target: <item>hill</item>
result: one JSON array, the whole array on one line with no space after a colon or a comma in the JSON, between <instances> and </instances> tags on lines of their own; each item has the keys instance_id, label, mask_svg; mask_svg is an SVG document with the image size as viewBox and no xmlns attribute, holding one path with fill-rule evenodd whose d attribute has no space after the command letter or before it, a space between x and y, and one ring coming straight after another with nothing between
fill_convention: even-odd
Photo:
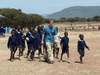
<instances>
[{"instance_id":1,"label":"hill","mask_svg":"<svg viewBox=\"0 0 100 75\"><path fill-rule=\"evenodd\" d=\"M93 17L97 15L100 15L100 6L74 6L72 7L66 8L58 12L52 13L54 14L47 14L49 15L45 14L47 15L42 15L43 17L52 19L56 19L57 20L61 18L62 17L68 18L72 17L71 18L78 17L82 18L81 17L89 18Z\"/></svg>"}]
</instances>

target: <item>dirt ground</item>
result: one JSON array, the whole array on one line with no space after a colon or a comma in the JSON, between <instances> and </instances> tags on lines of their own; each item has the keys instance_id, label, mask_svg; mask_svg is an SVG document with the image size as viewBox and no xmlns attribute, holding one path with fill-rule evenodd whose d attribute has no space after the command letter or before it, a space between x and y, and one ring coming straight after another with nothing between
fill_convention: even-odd
<instances>
[{"instance_id":1,"label":"dirt ground","mask_svg":"<svg viewBox=\"0 0 100 75\"><path fill-rule=\"evenodd\" d=\"M44 61L42 54L41 57L41 62L39 61L37 53L39 52L37 50L35 56L35 61L30 61L26 58L25 57L27 52L27 48L25 49L24 56L21 56L21 60L18 60L18 50L15 56L15 60L12 62L9 61L10 55L10 51L11 50L7 49L7 44L8 38L10 35L11 34L6 34L6 37L2 38L0 38L0 75L100 75L100 31L88 31L82 32L84 31L70 32L72 31L68 32L69 33L69 37L70 41L69 44L70 48L69 49L70 53L70 57L71 63L67 63L67 56L65 53L63 57L63 62L59 62L60 59L59 59L54 58L54 62L56 63L52 64L49 64L45 62ZM85 53L85 57L83 59L83 64L80 64L79 61L79 55L77 51L77 43L79 39L79 37L78 37L80 33L84 34L85 36L85 40L87 44L90 48L90 50L89 52L86 48ZM59 53L59 58L60 58L61 53L61 49ZM60 32L61 36L63 36L63 32Z\"/></svg>"}]
</instances>

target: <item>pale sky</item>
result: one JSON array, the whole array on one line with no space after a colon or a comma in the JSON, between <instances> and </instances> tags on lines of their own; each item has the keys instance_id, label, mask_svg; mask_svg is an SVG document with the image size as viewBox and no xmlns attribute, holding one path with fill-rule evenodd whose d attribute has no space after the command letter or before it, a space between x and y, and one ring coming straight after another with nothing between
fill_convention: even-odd
<instances>
[{"instance_id":1,"label":"pale sky","mask_svg":"<svg viewBox=\"0 0 100 75\"><path fill-rule=\"evenodd\" d=\"M100 6L100 0L0 0L0 8L10 8L21 9L22 11L23 12L28 14L33 13L42 15L45 14L52 14L52 13L60 11L64 9L65 8L67 8L73 6Z\"/></svg>"}]
</instances>

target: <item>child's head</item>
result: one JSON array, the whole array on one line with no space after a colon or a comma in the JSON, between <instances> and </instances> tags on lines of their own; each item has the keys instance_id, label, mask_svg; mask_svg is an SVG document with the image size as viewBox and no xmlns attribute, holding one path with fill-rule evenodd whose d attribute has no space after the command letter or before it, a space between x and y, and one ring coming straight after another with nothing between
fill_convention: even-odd
<instances>
[{"instance_id":1,"label":"child's head","mask_svg":"<svg viewBox=\"0 0 100 75\"><path fill-rule=\"evenodd\" d=\"M35 30L33 30L32 33L33 37L35 34Z\"/></svg>"},{"instance_id":2,"label":"child's head","mask_svg":"<svg viewBox=\"0 0 100 75\"><path fill-rule=\"evenodd\" d=\"M20 26L17 27L18 31L20 30Z\"/></svg>"},{"instance_id":3,"label":"child's head","mask_svg":"<svg viewBox=\"0 0 100 75\"><path fill-rule=\"evenodd\" d=\"M42 24L41 29L42 30L44 30L44 26Z\"/></svg>"},{"instance_id":4,"label":"child's head","mask_svg":"<svg viewBox=\"0 0 100 75\"><path fill-rule=\"evenodd\" d=\"M41 26L38 26L37 29L39 32L41 30Z\"/></svg>"},{"instance_id":5,"label":"child's head","mask_svg":"<svg viewBox=\"0 0 100 75\"><path fill-rule=\"evenodd\" d=\"M32 32L32 28L30 26L29 31Z\"/></svg>"},{"instance_id":6,"label":"child's head","mask_svg":"<svg viewBox=\"0 0 100 75\"><path fill-rule=\"evenodd\" d=\"M15 32L13 31L11 33L13 37L15 34Z\"/></svg>"},{"instance_id":7,"label":"child's head","mask_svg":"<svg viewBox=\"0 0 100 75\"><path fill-rule=\"evenodd\" d=\"M22 35L24 35L24 32L22 30Z\"/></svg>"},{"instance_id":8,"label":"child's head","mask_svg":"<svg viewBox=\"0 0 100 75\"><path fill-rule=\"evenodd\" d=\"M68 32L64 32L65 37L69 36L68 35Z\"/></svg>"},{"instance_id":9,"label":"child's head","mask_svg":"<svg viewBox=\"0 0 100 75\"><path fill-rule=\"evenodd\" d=\"M58 31L58 27L56 27L57 32Z\"/></svg>"},{"instance_id":10,"label":"child's head","mask_svg":"<svg viewBox=\"0 0 100 75\"><path fill-rule=\"evenodd\" d=\"M82 41L84 39L84 35L82 34L80 34L79 37Z\"/></svg>"}]
</instances>

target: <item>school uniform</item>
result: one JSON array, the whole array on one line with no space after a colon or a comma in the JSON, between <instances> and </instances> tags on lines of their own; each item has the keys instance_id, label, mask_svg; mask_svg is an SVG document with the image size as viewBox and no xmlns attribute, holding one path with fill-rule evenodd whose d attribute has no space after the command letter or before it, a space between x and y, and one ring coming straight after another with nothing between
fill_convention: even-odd
<instances>
[{"instance_id":1,"label":"school uniform","mask_svg":"<svg viewBox=\"0 0 100 75\"><path fill-rule=\"evenodd\" d=\"M69 52L69 38L67 37L63 37L61 40L61 45L63 46L62 53L66 53Z\"/></svg>"},{"instance_id":2,"label":"school uniform","mask_svg":"<svg viewBox=\"0 0 100 75\"><path fill-rule=\"evenodd\" d=\"M90 48L86 45L85 40L79 40L78 43L78 50L79 54L84 55L85 53L85 47L88 48Z\"/></svg>"},{"instance_id":3,"label":"school uniform","mask_svg":"<svg viewBox=\"0 0 100 75\"><path fill-rule=\"evenodd\" d=\"M17 31L16 29L15 33L15 37L16 36L18 40L17 44L18 42L18 46L21 45L21 40L22 32L21 31Z\"/></svg>"},{"instance_id":4,"label":"school uniform","mask_svg":"<svg viewBox=\"0 0 100 75\"><path fill-rule=\"evenodd\" d=\"M13 51L17 49L16 46L17 48L18 44L17 41L18 43L17 38L16 36L10 36L8 40L8 45L7 43L8 49L10 46L10 50Z\"/></svg>"},{"instance_id":5,"label":"school uniform","mask_svg":"<svg viewBox=\"0 0 100 75\"><path fill-rule=\"evenodd\" d=\"M58 49L60 46L60 42L61 36L60 38L60 33L59 33L55 36L57 36L57 40L58 44L54 44L54 47L55 45ZM55 38L54 39L55 41Z\"/></svg>"},{"instance_id":6,"label":"school uniform","mask_svg":"<svg viewBox=\"0 0 100 75\"><path fill-rule=\"evenodd\" d=\"M36 51L38 45L37 40L38 40L36 36L35 34L35 36L31 35L30 35L28 39L29 40L28 44L29 48L30 49L34 51Z\"/></svg>"},{"instance_id":7,"label":"school uniform","mask_svg":"<svg viewBox=\"0 0 100 75\"><path fill-rule=\"evenodd\" d=\"M30 35L32 35L30 31L28 33L27 31L26 38L29 38ZM27 40L27 45L29 50L29 44L28 46L29 42Z\"/></svg>"},{"instance_id":8,"label":"school uniform","mask_svg":"<svg viewBox=\"0 0 100 75\"><path fill-rule=\"evenodd\" d=\"M40 48L39 50L41 51L41 39L42 41L41 36L41 32L37 31L36 32L35 34L38 40L37 41L37 42Z\"/></svg>"},{"instance_id":9,"label":"school uniform","mask_svg":"<svg viewBox=\"0 0 100 75\"><path fill-rule=\"evenodd\" d=\"M21 37L21 44L18 46L21 48L25 48L25 42L24 40L23 42L23 37L25 41L26 39L26 37L27 36L23 35Z\"/></svg>"}]
</instances>

